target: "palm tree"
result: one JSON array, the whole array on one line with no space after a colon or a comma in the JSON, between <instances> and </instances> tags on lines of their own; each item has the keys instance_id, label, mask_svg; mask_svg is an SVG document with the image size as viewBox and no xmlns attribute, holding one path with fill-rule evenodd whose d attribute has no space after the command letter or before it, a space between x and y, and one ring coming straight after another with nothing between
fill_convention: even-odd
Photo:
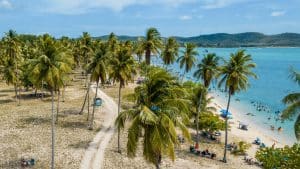
<instances>
[{"instance_id":1,"label":"palm tree","mask_svg":"<svg viewBox=\"0 0 300 169\"><path fill-rule=\"evenodd\" d=\"M186 42L184 51L182 53L184 54L178 58L177 61L178 62L180 63L180 68L183 68L184 66L184 74L182 76L182 80L180 81L183 81L184 75L190 71L193 67L195 64L196 58L198 54L197 50L196 49L197 46L195 44L191 43L187 43Z\"/></svg>"},{"instance_id":2,"label":"palm tree","mask_svg":"<svg viewBox=\"0 0 300 169\"><path fill-rule=\"evenodd\" d=\"M134 42L134 52L137 56L138 58L138 62L141 63L142 57L144 53L143 44L143 40L140 36L137 40L137 41Z\"/></svg>"},{"instance_id":3,"label":"palm tree","mask_svg":"<svg viewBox=\"0 0 300 169\"><path fill-rule=\"evenodd\" d=\"M41 55L34 59L30 61L31 72L30 76L34 84L39 84L43 81L46 82L48 87L51 92L52 100L52 123L51 127L52 135L52 149L51 168L54 169L54 165L55 137L55 124L54 101L54 91L59 89L62 84L62 80L65 74L71 71L71 67L68 63L70 62L65 52L65 49L55 42L54 39L47 34L42 37L40 47Z\"/></svg>"},{"instance_id":4,"label":"palm tree","mask_svg":"<svg viewBox=\"0 0 300 169\"><path fill-rule=\"evenodd\" d=\"M252 62L252 60L251 55L245 53L245 50L240 50L233 54L231 54L229 62L225 61L225 65L221 66L219 71L217 75L217 77L222 76L220 81L218 85L219 87L223 85L225 86L225 91L228 91L228 101L226 111L227 113L229 110L230 100L232 95L243 90L246 90L249 85L250 85L248 79L249 76L256 78L258 77L252 71L252 69L256 67L256 64ZM228 119L226 116L225 121L225 137L224 156L223 160L226 164L227 161L226 156L227 151L226 147L228 140Z\"/></svg>"},{"instance_id":5,"label":"palm tree","mask_svg":"<svg viewBox=\"0 0 300 169\"><path fill-rule=\"evenodd\" d=\"M288 104L287 108L283 110L281 117L284 120L293 117L297 116L297 119L294 125L294 130L297 140L300 140L300 116L299 112L300 108L300 95L299 91L294 93L289 94L282 99L283 103ZM300 73L297 71L291 68L291 73L290 77L299 85L300 85Z\"/></svg>"},{"instance_id":6,"label":"palm tree","mask_svg":"<svg viewBox=\"0 0 300 169\"><path fill-rule=\"evenodd\" d=\"M132 77L133 73L135 73L135 62L132 56L132 47L125 44L120 44L115 56L111 59L110 64L111 67L110 78L113 78L113 80L119 82L119 86L118 109L118 115L120 114L121 98L121 88L124 87L128 80L130 80L134 77ZM121 153L120 146L120 132L118 129L118 152Z\"/></svg>"},{"instance_id":7,"label":"palm tree","mask_svg":"<svg viewBox=\"0 0 300 169\"><path fill-rule=\"evenodd\" d=\"M117 36L112 32L112 34L111 32L108 38L107 45L109 51L112 52L116 51L118 47L118 42L119 44Z\"/></svg>"},{"instance_id":8,"label":"palm tree","mask_svg":"<svg viewBox=\"0 0 300 169\"><path fill-rule=\"evenodd\" d=\"M106 44L101 43L101 44L93 58L92 62L89 64L88 68L88 72L91 72L91 80L92 82L96 82L96 91L94 99L94 103L97 97L99 85L99 81L101 81L102 85L104 83L106 79L107 69L106 63L107 57L107 49L105 45ZM92 115L89 126L89 129L92 130L93 128L94 119L95 105L93 105Z\"/></svg>"},{"instance_id":9,"label":"palm tree","mask_svg":"<svg viewBox=\"0 0 300 169\"><path fill-rule=\"evenodd\" d=\"M214 53L210 53L206 55L205 56L197 66L197 70L195 71L194 75L197 79L201 79L204 83L204 87L207 89L209 86L212 80L215 76L217 72L218 63L219 59ZM201 109L199 106L197 110L196 123L196 146L194 147L198 148L199 144L199 122L198 124L199 116L200 111L201 113ZM203 96L201 93L199 96L199 101L201 104L201 101ZM199 105L200 107L200 104Z\"/></svg>"},{"instance_id":10,"label":"palm tree","mask_svg":"<svg viewBox=\"0 0 300 169\"><path fill-rule=\"evenodd\" d=\"M18 95L19 75L20 74L18 66L18 62L20 62L21 56L21 52L20 43L21 43L18 38L18 36L16 32L12 30L9 30L4 38L4 53L6 57L5 72L4 77L6 80L7 84L13 84L15 89L15 97L16 101L19 100L18 104L20 104L20 95ZM10 70L11 72L9 73L8 71Z\"/></svg>"},{"instance_id":11,"label":"palm tree","mask_svg":"<svg viewBox=\"0 0 300 169\"><path fill-rule=\"evenodd\" d=\"M135 88L135 101L137 105L132 109L120 113L116 120L116 124L119 129L125 128L124 127L126 120L130 120L131 124L128 130L127 153L129 157L135 157L139 140L139 134L143 131L143 155L146 160L154 164L158 168L161 161L161 158L164 154L168 156L173 160L175 159L174 146L178 145L177 134L175 127L179 127L186 138L190 139L189 133L185 125L184 121L188 121L187 111L188 113L188 100L183 99L186 95L185 90L176 83L176 78L171 76L168 72L160 68L151 68L145 81L142 85Z\"/></svg>"},{"instance_id":12,"label":"palm tree","mask_svg":"<svg viewBox=\"0 0 300 169\"><path fill-rule=\"evenodd\" d=\"M178 57L179 45L174 37L171 37L167 39L166 42L164 49L162 53L162 59L165 65L168 65L173 64L177 57Z\"/></svg>"},{"instance_id":13,"label":"palm tree","mask_svg":"<svg viewBox=\"0 0 300 169\"><path fill-rule=\"evenodd\" d=\"M83 32L83 34L80 40L80 49L82 53L81 54L84 61L85 75L85 86L87 86L88 69L88 65L90 60L90 57L94 54L91 52L93 52L91 47L92 43L92 40L88 32Z\"/></svg>"},{"instance_id":14,"label":"palm tree","mask_svg":"<svg viewBox=\"0 0 300 169\"><path fill-rule=\"evenodd\" d=\"M158 53L159 53L162 48L163 45L160 34L156 28L149 28L146 33L146 36L142 43L142 48L143 48L145 52L145 56L146 64L149 65L151 64L151 53L157 54Z\"/></svg>"}]
</instances>

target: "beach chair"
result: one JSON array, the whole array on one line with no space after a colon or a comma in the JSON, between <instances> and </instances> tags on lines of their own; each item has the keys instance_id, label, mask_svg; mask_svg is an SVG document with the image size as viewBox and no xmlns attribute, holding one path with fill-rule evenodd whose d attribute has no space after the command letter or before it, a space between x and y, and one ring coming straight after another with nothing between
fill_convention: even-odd
<instances>
[{"instance_id":1,"label":"beach chair","mask_svg":"<svg viewBox=\"0 0 300 169\"><path fill-rule=\"evenodd\" d=\"M263 143L261 143L260 146L260 148L265 148L267 146Z\"/></svg>"},{"instance_id":2,"label":"beach chair","mask_svg":"<svg viewBox=\"0 0 300 169\"><path fill-rule=\"evenodd\" d=\"M248 125L240 122L239 125L239 129L246 130L248 130Z\"/></svg>"},{"instance_id":3,"label":"beach chair","mask_svg":"<svg viewBox=\"0 0 300 169\"><path fill-rule=\"evenodd\" d=\"M195 146L191 145L189 149L191 153L194 153L196 151Z\"/></svg>"},{"instance_id":4,"label":"beach chair","mask_svg":"<svg viewBox=\"0 0 300 169\"><path fill-rule=\"evenodd\" d=\"M260 137L259 139L257 136L256 141L255 139L253 143L257 145L260 145L261 143Z\"/></svg>"}]
</instances>

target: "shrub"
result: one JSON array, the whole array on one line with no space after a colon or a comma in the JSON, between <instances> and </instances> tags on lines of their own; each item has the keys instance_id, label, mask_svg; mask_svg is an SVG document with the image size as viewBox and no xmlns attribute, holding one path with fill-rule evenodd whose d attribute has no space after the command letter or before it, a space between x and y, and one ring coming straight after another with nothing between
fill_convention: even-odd
<instances>
[{"instance_id":1,"label":"shrub","mask_svg":"<svg viewBox=\"0 0 300 169\"><path fill-rule=\"evenodd\" d=\"M263 167L266 169L295 169L299 168L300 164L300 144L294 144L292 147L286 146L283 148L263 148L256 152L256 159L261 162L263 163Z\"/></svg>"}]
</instances>

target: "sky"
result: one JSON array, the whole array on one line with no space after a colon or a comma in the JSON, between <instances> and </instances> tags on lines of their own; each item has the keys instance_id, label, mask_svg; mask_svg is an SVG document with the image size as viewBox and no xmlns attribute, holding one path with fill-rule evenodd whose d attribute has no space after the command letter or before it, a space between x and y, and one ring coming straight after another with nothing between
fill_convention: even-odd
<instances>
[{"instance_id":1,"label":"sky","mask_svg":"<svg viewBox=\"0 0 300 169\"><path fill-rule=\"evenodd\" d=\"M0 37L10 29L16 30L17 33L38 34L49 33L56 37L64 36L77 37L81 36L82 32L88 32L93 36L99 36L108 34L112 32L118 35L125 35L140 36L145 34L147 28L152 27L156 27L163 37L172 36L183 36L188 37L206 34L219 33L259 32L267 34L275 34L289 32L300 33L300 0L0 0Z\"/></svg>"}]
</instances>

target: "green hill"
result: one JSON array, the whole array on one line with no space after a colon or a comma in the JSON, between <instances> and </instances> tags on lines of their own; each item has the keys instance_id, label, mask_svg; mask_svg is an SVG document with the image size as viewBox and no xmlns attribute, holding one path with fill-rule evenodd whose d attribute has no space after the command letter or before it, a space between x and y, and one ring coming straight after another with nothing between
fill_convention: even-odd
<instances>
[{"instance_id":1,"label":"green hill","mask_svg":"<svg viewBox=\"0 0 300 169\"><path fill-rule=\"evenodd\" d=\"M203 35L191 37L176 37L177 40L182 44L187 42L191 42L197 44L198 46L211 47L273 47L271 46L278 47L300 47L300 34L294 33L286 33L274 35L266 35L261 33L253 32L248 32L244 33L232 34L223 33L211 34L207 35ZM135 40L139 37L135 36L126 36L122 35L117 37L121 40ZM96 37L102 39L107 39L107 34L106 36Z\"/></svg>"}]
</instances>

